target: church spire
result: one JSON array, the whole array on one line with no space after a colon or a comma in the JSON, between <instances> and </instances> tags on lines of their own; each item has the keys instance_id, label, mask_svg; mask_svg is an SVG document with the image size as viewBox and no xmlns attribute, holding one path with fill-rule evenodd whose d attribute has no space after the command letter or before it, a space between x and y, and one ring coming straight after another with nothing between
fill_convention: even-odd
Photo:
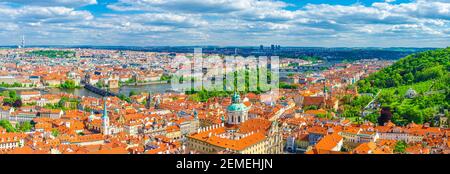
<instances>
[{"instance_id":1,"label":"church spire","mask_svg":"<svg viewBox=\"0 0 450 174\"><path fill-rule=\"evenodd\" d=\"M232 103L240 103L240 95L236 92L238 91L235 91L233 96L232 99Z\"/></svg>"},{"instance_id":2,"label":"church spire","mask_svg":"<svg viewBox=\"0 0 450 174\"><path fill-rule=\"evenodd\" d=\"M235 85L234 88L234 93L232 97L232 103L240 103L240 96L237 90L237 85Z\"/></svg>"},{"instance_id":3,"label":"church spire","mask_svg":"<svg viewBox=\"0 0 450 174\"><path fill-rule=\"evenodd\" d=\"M102 118L102 130L104 135L109 135L109 119L107 109L107 99L105 96L104 101L103 113Z\"/></svg>"},{"instance_id":4,"label":"church spire","mask_svg":"<svg viewBox=\"0 0 450 174\"><path fill-rule=\"evenodd\" d=\"M329 89L328 91L326 84L326 81L324 81L323 84L323 94L327 100L329 96L328 97L328 93Z\"/></svg>"},{"instance_id":5,"label":"church spire","mask_svg":"<svg viewBox=\"0 0 450 174\"><path fill-rule=\"evenodd\" d=\"M102 117L108 117L107 108L107 101L106 103L107 98L104 98L104 102L103 113Z\"/></svg>"}]
</instances>

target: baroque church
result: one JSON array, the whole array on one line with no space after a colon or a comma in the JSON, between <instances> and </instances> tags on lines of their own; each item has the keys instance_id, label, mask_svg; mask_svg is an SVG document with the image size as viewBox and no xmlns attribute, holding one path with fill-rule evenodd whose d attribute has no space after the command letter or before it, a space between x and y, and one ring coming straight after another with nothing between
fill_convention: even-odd
<instances>
[{"instance_id":1,"label":"baroque church","mask_svg":"<svg viewBox=\"0 0 450 174\"><path fill-rule=\"evenodd\" d=\"M187 146L191 152L209 153L213 154L218 153L245 154L278 154L283 152L283 144L280 129L276 121L272 122L266 119L260 118L255 118L249 119L248 114L249 108L241 102L239 94L236 91L232 97L232 103L227 108L227 120L222 116L222 124L199 128L196 133L191 134L187 138Z\"/></svg>"}]
</instances>

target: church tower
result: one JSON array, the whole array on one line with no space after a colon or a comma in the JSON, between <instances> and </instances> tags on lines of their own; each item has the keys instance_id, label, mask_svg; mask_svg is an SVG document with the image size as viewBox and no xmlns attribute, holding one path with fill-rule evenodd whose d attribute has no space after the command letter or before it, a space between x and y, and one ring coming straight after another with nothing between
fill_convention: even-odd
<instances>
[{"instance_id":1,"label":"church tower","mask_svg":"<svg viewBox=\"0 0 450 174\"><path fill-rule=\"evenodd\" d=\"M235 91L234 95L232 97L232 103L227 109L228 117L227 124L232 125L236 125L245 122L247 119L248 121L248 114L249 108L242 103L241 103L239 94Z\"/></svg>"},{"instance_id":2,"label":"church tower","mask_svg":"<svg viewBox=\"0 0 450 174\"><path fill-rule=\"evenodd\" d=\"M151 108L152 98L152 96L150 92L149 95L146 99L146 108L149 109Z\"/></svg>"},{"instance_id":3,"label":"church tower","mask_svg":"<svg viewBox=\"0 0 450 174\"><path fill-rule=\"evenodd\" d=\"M102 119L102 133L105 135L109 135L110 131L109 133L109 127L110 123L107 110L107 106L106 97L104 100L104 105Z\"/></svg>"}]
</instances>

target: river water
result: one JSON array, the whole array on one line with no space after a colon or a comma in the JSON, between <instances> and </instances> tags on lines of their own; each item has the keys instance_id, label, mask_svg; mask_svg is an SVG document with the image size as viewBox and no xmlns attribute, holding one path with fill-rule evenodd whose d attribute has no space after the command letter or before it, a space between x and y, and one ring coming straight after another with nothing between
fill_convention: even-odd
<instances>
[{"instance_id":1,"label":"river water","mask_svg":"<svg viewBox=\"0 0 450 174\"><path fill-rule=\"evenodd\" d=\"M131 91L134 91L139 93L144 92L150 92L153 94L159 93L163 93L171 89L171 84L150 84L152 85L132 86L123 86L119 89L113 89L110 91L114 92L128 96ZM52 94L67 93L79 96L81 96L101 97L101 96L88 90L84 88L74 89L67 89L53 88L49 88L46 93Z\"/></svg>"},{"instance_id":2,"label":"river water","mask_svg":"<svg viewBox=\"0 0 450 174\"><path fill-rule=\"evenodd\" d=\"M170 83L166 83L164 84L154 84L135 86L123 86L119 89L111 89L111 91L116 93L123 94L127 96L128 96L131 91L134 91L138 93L145 92L155 94L160 93L164 93L172 89L171 85ZM72 94L78 96L88 96L93 97L100 98L101 96L88 90L84 88L74 89L69 89L51 88L47 88L46 90L41 93L57 94L64 93ZM289 73L280 73L280 77L284 77L285 75ZM5 89L0 89L0 92L4 90Z\"/></svg>"}]
</instances>

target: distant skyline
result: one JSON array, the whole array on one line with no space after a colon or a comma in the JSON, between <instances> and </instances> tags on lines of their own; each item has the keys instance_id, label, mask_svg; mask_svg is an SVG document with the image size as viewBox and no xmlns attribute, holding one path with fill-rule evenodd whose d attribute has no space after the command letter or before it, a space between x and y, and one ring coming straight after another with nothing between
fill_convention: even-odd
<instances>
[{"instance_id":1,"label":"distant skyline","mask_svg":"<svg viewBox=\"0 0 450 174\"><path fill-rule=\"evenodd\" d=\"M271 45L315 47L450 47L450 0L122 0L2 0L1 0L0 1L0 45L20 45L24 34L27 45L86 45L109 46L192 46L196 45L233 46L246 46Z\"/></svg>"}]
</instances>

